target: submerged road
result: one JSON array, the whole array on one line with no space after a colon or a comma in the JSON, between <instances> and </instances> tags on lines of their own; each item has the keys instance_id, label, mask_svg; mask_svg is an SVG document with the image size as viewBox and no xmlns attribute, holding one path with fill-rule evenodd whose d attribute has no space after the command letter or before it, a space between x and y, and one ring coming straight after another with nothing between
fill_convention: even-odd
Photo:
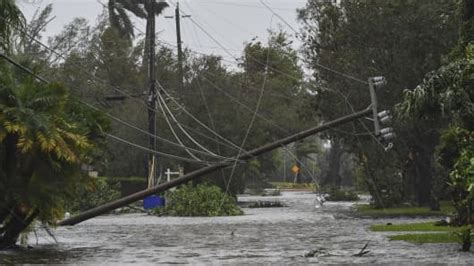
<instances>
[{"instance_id":1,"label":"submerged road","mask_svg":"<svg viewBox=\"0 0 474 266\"><path fill-rule=\"evenodd\" d=\"M315 209L314 194L298 192L284 192L282 196L274 197L240 197L239 201L270 200L278 200L289 206L284 208L245 209L245 215L236 217L220 217L210 218L198 217L188 218L147 216L142 214L111 215L98 217L73 227L60 227L52 231L60 244L56 244L44 231L38 230L38 246L34 233L30 234L29 242L35 249L28 251L0 251L0 263L57 263L102 264L131 263L145 264L167 263L171 264L204 263L230 264L253 263L281 263L285 264L304 263L465 263L472 263L473 254L457 252L458 244L441 244L417 245L399 241L389 241L386 236L390 233L374 233L369 231L369 225L377 223L419 222L423 219L362 219L349 216L352 203L326 203L324 208ZM353 257L369 239L368 254L362 257ZM307 258L303 255L314 249L320 250L316 257Z\"/></svg>"}]
</instances>

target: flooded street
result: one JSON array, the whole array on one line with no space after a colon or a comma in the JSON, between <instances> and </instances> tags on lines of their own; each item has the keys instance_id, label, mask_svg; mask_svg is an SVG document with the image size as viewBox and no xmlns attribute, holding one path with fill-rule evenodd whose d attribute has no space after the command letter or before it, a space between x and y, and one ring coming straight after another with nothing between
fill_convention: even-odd
<instances>
[{"instance_id":1,"label":"flooded street","mask_svg":"<svg viewBox=\"0 0 474 266\"><path fill-rule=\"evenodd\" d=\"M404 263L408 262L441 263L465 263L472 262L472 253L457 252L458 244L446 244L417 245L399 241L390 241L384 236L388 233L374 233L369 231L369 225L376 223L404 223L408 219L361 219L348 216L352 203L326 203L323 208L315 209L314 194L295 192L284 192L282 196L274 197L240 197L239 201L278 200L288 206L284 208L245 209L245 215L236 217L195 218L157 217L140 214L112 215L96 218L73 227L63 227L52 230L59 243L54 245L54 240L42 230L38 230L38 241L33 233L28 241L35 249L28 251L16 251L0 252L0 263L103 263L107 264L124 263L154 264L159 263L175 264L198 263L236 264L245 263L369 263ZM364 245L368 240L370 253L362 257L353 257ZM308 251L325 248L318 257L307 258L303 257ZM409 219L414 222L424 221L420 219Z\"/></svg>"}]
</instances>

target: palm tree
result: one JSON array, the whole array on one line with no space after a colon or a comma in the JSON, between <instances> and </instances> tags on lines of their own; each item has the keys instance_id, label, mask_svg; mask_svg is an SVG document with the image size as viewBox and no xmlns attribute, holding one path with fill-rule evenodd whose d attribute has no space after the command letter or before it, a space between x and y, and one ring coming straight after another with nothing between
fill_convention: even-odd
<instances>
[{"instance_id":1,"label":"palm tree","mask_svg":"<svg viewBox=\"0 0 474 266\"><path fill-rule=\"evenodd\" d=\"M62 206L66 196L78 183L82 179L81 170L81 165L90 161L97 147L95 137L102 137L97 135L99 126L89 114L83 112L69 97L65 88L58 84L44 85L18 74L14 75L6 65L0 63L0 208L0 249L14 246L21 232L25 230L35 218L51 222L60 218Z\"/></svg>"},{"instance_id":2,"label":"palm tree","mask_svg":"<svg viewBox=\"0 0 474 266\"><path fill-rule=\"evenodd\" d=\"M24 25L25 21L24 17L22 13L16 4L14 0L0 0L0 48L7 49L10 42L10 37L12 33L16 27L21 27Z\"/></svg>"},{"instance_id":3,"label":"palm tree","mask_svg":"<svg viewBox=\"0 0 474 266\"><path fill-rule=\"evenodd\" d=\"M133 25L126 11L130 12L139 18L143 19L147 19L150 9L151 5L151 0L109 0L108 4L109 20L110 24L113 28L117 29L121 36L128 39L132 39L134 36L134 32ZM161 1L155 4L155 14L156 16L160 15L165 8L169 6L166 2ZM148 30L149 26L147 23L147 31L146 35L148 38L149 34Z\"/></svg>"}]
</instances>

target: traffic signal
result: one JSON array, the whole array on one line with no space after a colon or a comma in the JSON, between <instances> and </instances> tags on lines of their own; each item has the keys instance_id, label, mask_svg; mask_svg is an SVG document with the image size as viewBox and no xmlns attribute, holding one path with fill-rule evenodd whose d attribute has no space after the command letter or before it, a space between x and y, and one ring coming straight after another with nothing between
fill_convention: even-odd
<instances>
[{"instance_id":1,"label":"traffic signal","mask_svg":"<svg viewBox=\"0 0 474 266\"><path fill-rule=\"evenodd\" d=\"M393 130L393 128L389 127L381 129L379 124L387 124L392 121L392 117L389 111L385 110L378 113L378 104L376 92L376 89L379 89L387 84L385 77L381 76L376 77L372 77L368 79L369 87L371 98L371 105L373 113L374 129L376 138L384 145L386 151L393 147L393 143L390 142L390 140L393 140L396 136Z\"/></svg>"}]
</instances>

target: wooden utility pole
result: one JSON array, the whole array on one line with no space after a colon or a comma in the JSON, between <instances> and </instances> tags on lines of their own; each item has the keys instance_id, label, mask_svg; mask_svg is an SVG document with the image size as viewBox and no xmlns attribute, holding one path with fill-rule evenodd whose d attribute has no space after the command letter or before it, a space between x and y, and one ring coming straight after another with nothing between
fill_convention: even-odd
<instances>
[{"instance_id":1,"label":"wooden utility pole","mask_svg":"<svg viewBox=\"0 0 474 266\"><path fill-rule=\"evenodd\" d=\"M148 127L150 135L149 138L149 148L154 151L157 149L157 144L155 136L156 134L156 107L157 95L156 84L155 61L155 45L156 47L155 38L156 38L155 31L155 0L148 0L149 4L147 21L149 33L148 46L148 81L149 87L148 104ZM148 155L148 188L151 188L155 186L156 175L157 165L157 157L155 153L150 152Z\"/></svg>"},{"instance_id":2,"label":"wooden utility pole","mask_svg":"<svg viewBox=\"0 0 474 266\"><path fill-rule=\"evenodd\" d=\"M175 12L175 16L165 16L165 18L175 19L176 27L177 48L178 66L178 88L181 92L184 88L184 79L183 60L183 56L182 45L181 34L180 19L183 18L188 18L192 16L188 15L185 15L181 16L180 14L179 3L178 1L176 4Z\"/></svg>"},{"instance_id":3,"label":"wooden utility pole","mask_svg":"<svg viewBox=\"0 0 474 266\"><path fill-rule=\"evenodd\" d=\"M186 174L181 177L145 190L135 193L125 197L94 208L60 222L59 225L63 226L70 225L74 225L84 221L109 212L115 209L123 207L151 195L162 192L212 172L218 170L231 166L235 162L227 160L222 162L211 165ZM301 132L277 141L265 145L243 154L235 159L245 161L247 161L257 156L289 144L315 134L341 125L363 117L373 112L371 109L366 109L361 111L345 116L322 125Z\"/></svg>"},{"instance_id":4,"label":"wooden utility pole","mask_svg":"<svg viewBox=\"0 0 474 266\"><path fill-rule=\"evenodd\" d=\"M180 17L179 2L177 2L175 12L176 29L177 41L177 49L178 63L179 79L178 86L181 91L184 87L184 79L183 64L182 45L181 36Z\"/></svg>"}]
</instances>

